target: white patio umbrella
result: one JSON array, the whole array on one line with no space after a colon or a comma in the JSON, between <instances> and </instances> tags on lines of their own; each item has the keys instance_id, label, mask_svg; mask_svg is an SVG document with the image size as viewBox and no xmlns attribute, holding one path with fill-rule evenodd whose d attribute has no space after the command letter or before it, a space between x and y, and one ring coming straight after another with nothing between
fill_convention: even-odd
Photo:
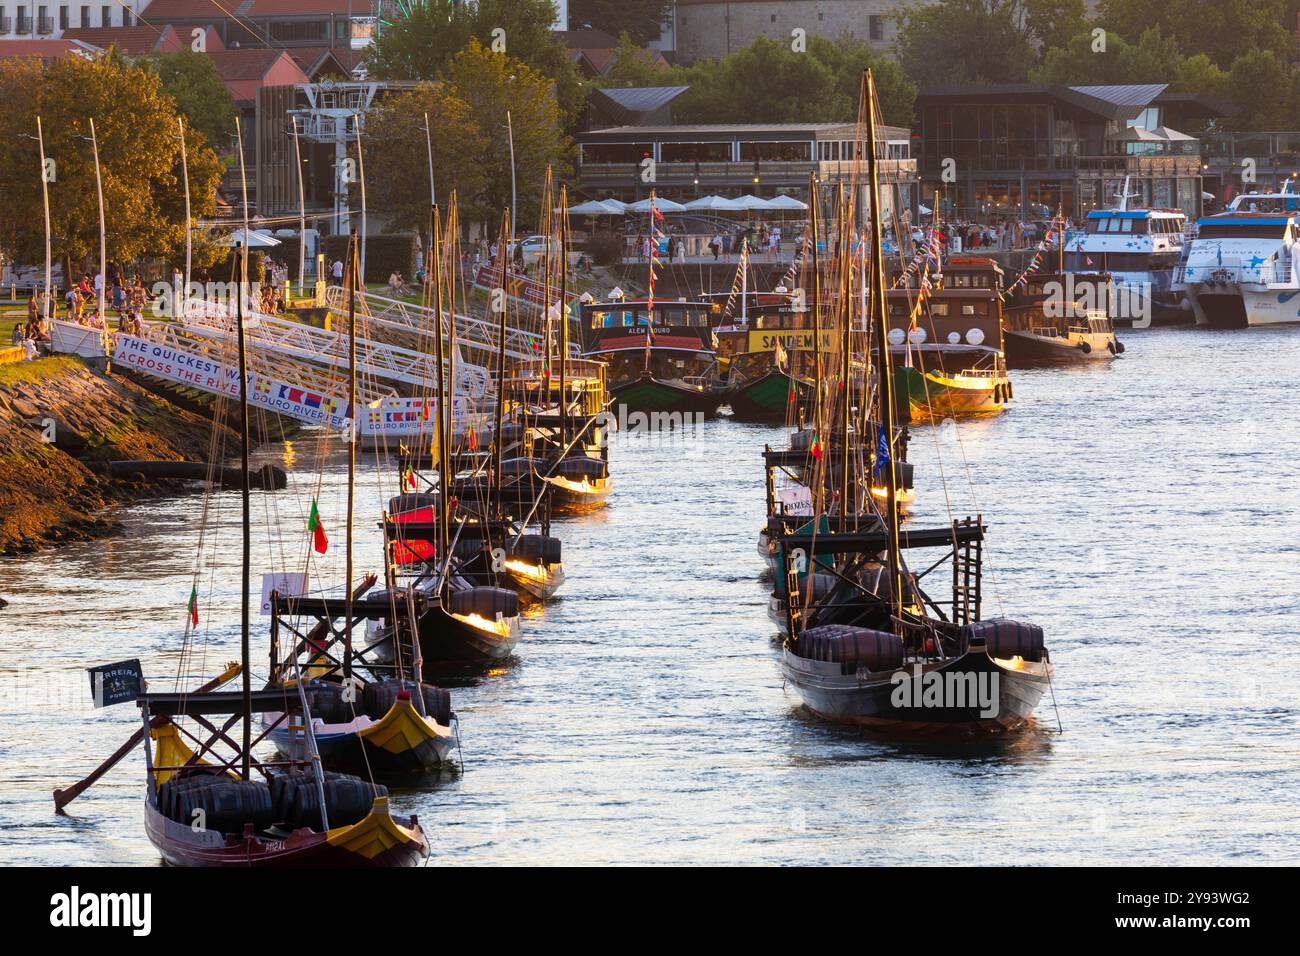
<instances>
[{"instance_id":1,"label":"white patio umbrella","mask_svg":"<svg viewBox=\"0 0 1300 956\"><path fill-rule=\"evenodd\" d=\"M715 211L720 212L735 211L739 209L733 200L719 195L709 195L687 202L685 208L691 211Z\"/></svg>"},{"instance_id":2,"label":"white patio umbrella","mask_svg":"<svg viewBox=\"0 0 1300 956\"><path fill-rule=\"evenodd\" d=\"M280 240L266 232L253 229L248 230L245 238L245 231L242 227L235 230L220 243L227 246L245 245L249 248L270 248L281 244Z\"/></svg>"},{"instance_id":3,"label":"white patio umbrella","mask_svg":"<svg viewBox=\"0 0 1300 956\"><path fill-rule=\"evenodd\" d=\"M685 205L663 198L656 198L653 205L662 213L678 213L686 210ZM640 201L626 205L624 212L641 213L649 212L651 205L651 200L647 198Z\"/></svg>"},{"instance_id":4,"label":"white patio umbrella","mask_svg":"<svg viewBox=\"0 0 1300 956\"><path fill-rule=\"evenodd\" d=\"M932 214L933 210L923 204L919 204L918 209L919 213L923 215L928 215Z\"/></svg>"},{"instance_id":5,"label":"white patio umbrella","mask_svg":"<svg viewBox=\"0 0 1300 956\"><path fill-rule=\"evenodd\" d=\"M735 208L739 210L754 211L772 210L774 208L770 205L769 201L754 195L743 195L733 200Z\"/></svg>"},{"instance_id":6,"label":"white patio umbrella","mask_svg":"<svg viewBox=\"0 0 1300 956\"><path fill-rule=\"evenodd\" d=\"M808 205L792 196L782 194L765 201L767 209L785 211L807 211Z\"/></svg>"},{"instance_id":7,"label":"white patio umbrella","mask_svg":"<svg viewBox=\"0 0 1300 956\"><path fill-rule=\"evenodd\" d=\"M579 204L568 209L569 215L608 215L612 214L602 201L592 200Z\"/></svg>"}]
</instances>

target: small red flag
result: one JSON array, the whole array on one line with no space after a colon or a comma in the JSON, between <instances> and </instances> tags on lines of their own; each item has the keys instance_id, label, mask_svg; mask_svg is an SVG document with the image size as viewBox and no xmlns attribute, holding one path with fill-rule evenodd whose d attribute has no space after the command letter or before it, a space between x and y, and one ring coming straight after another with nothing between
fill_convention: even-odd
<instances>
[{"instance_id":1,"label":"small red flag","mask_svg":"<svg viewBox=\"0 0 1300 956\"><path fill-rule=\"evenodd\" d=\"M325 554L328 548L328 538L321 522L316 499L313 497L309 519L308 529L313 535L313 546L315 551L320 554Z\"/></svg>"},{"instance_id":2,"label":"small red flag","mask_svg":"<svg viewBox=\"0 0 1300 956\"><path fill-rule=\"evenodd\" d=\"M198 599L197 588L194 585L190 596L188 608L190 619L191 628L197 628L199 624Z\"/></svg>"}]
</instances>

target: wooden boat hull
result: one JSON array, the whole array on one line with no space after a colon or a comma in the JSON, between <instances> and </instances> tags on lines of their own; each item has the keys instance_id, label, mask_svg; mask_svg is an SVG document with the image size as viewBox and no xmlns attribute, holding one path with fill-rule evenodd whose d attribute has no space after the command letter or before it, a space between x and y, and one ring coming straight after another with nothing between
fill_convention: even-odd
<instances>
[{"instance_id":1,"label":"wooden boat hull","mask_svg":"<svg viewBox=\"0 0 1300 956\"><path fill-rule=\"evenodd\" d=\"M947 375L937 372L922 372L910 366L900 365L895 370L896 381L907 396L913 422L923 423L953 418L994 415L1005 411L1005 403L1009 395L1009 380L1004 376L977 376Z\"/></svg>"},{"instance_id":2,"label":"wooden boat hull","mask_svg":"<svg viewBox=\"0 0 1300 956\"><path fill-rule=\"evenodd\" d=\"M801 405L811 404L812 388L808 383L794 379L782 370L774 368L763 375L738 385L727 392L726 401L731 407L733 419L745 422L769 422L786 420L792 391Z\"/></svg>"},{"instance_id":3,"label":"wooden boat hull","mask_svg":"<svg viewBox=\"0 0 1300 956\"><path fill-rule=\"evenodd\" d=\"M365 735L352 730L332 730L330 725L318 726L315 730L316 745L325 769L364 776L372 774L375 779L384 781L436 773L453 764L452 758L458 734L458 723L454 718L446 733L417 733L402 745L394 746L392 741L381 743L371 735ZM282 721L268 736L281 753L288 754L302 750L301 733L296 748L285 725ZM279 715L270 714L263 717L264 723L272 724Z\"/></svg>"},{"instance_id":4,"label":"wooden boat hull","mask_svg":"<svg viewBox=\"0 0 1300 956\"><path fill-rule=\"evenodd\" d=\"M526 600L532 603L539 603L551 600L565 581L565 574L560 563L546 566L539 565L526 572L507 563L506 572L513 589L520 595L521 601Z\"/></svg>"},{"instance_id":5,"label":"wooden boat hull","mask_svg":"<svg viewBox=\"0 0 1300 956\"><path fill-rule=\"evenodd\" d=\"M1004 330L1004 350L1008 366L1016 368L1113 360L1124 348L1112 333L1072 333L1066 337L1037 335L1030 332Z\"/></svg>"},{"instance_id":6,"label":"wooden boat hull","mask_svg":"<svg viewBox=\"0 0 1300 956\"><path fill-rule=\"evenodd\" d=\"M841 664L804 659L787 649L782 650L782 671L788 685L792 687L807 708L821 718L838 723L902 731L935 732L970 732L1023 729L1049 686L1051 666L1050 662L997 662L980 649L946 661L925 663L920 680L932 673L946 681L965 681L972 677L987 682L991 707L960 706L949 699L930 706L920 705L923 696L916 672L908 665L898 671L842 674ZM912 681L912 692L904 697L899 686L906 680ZM899 700L915 702L914 706L901 706Z\"/></svg>"},{"instance_id":7,"label":"wooden boat hull","mask_svg":"<svg viewBox=\"0 0 1300 956\"><path fill-rule=\"evenodd\" d=\"M428 609L419 619L418 628L424 680L433 682L449 668L454 669L469 666L486 666L505 661L512 655L520 637L518 619L511 620L508 627L494 630L476 624L439 606L435 606Z\"/></svg>"},{"instance_id":8,"label":"wooden boat hull","mask_svg":"<svg viewBox=\"0 0 1300 956\"><path fill-rule=\"evenodd\" d=\"M578 514L604 506L612 488L612 478L608 477L583 480L579 482L557 476L545 479L550 488L550 501L552 514Z\"/></svg>"},{"instance_id":9,"label":"wooden boat hull","mask_svg":"<svg viewBox=\"0 0 1300 956\"><path fill-rule=\"evenodd\" d=\"M664 381L648 375L644 375L639 378L616 383L611 388L614 406L624 406L627 413L641 413L665 412L707 417L716 414L723 396L710 388L693 388L673 382Z\"/></svg>"},{"instance_id":10,"label":"wooden boat hull","mask_svg":"<svg viewBox=\"0 0 1300 956\"><path fill-rule=\"evenodd\" d=\"M385 798L383 815L377 818L375 811L361 823L324 832L301 829L278 840L257 836L227 837L211 831L194 831L190 826L170 820L147 797L143 805L146 834L167 864L175 866L226 867L396 867L421 865L429 854L428 842L416 818L395 819L387 815Z\"/></svg>"}]
</instances>

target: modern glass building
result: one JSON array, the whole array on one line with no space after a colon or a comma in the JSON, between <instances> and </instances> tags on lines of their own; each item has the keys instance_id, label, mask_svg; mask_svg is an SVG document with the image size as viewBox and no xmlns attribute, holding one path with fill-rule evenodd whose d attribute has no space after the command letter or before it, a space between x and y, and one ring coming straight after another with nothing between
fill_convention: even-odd
<instances>
[{"instance_id":1,"label":"modern glass building","mask_svg":"<svg viewBox=\"0 0 1300 956\"><path fill-rule=\"evenodd\" d=\"M1193 218L1201 213L1203 167L1200 141L1175 127L1200 127L1205 120L1228 113L1227 106L1197 95L1170 93L1166 84L1073 87L1031 84L924 89L918 97L918 150L923 193L929 197L936 191L945 214L958 219L1047 218L1059 208L1074 219L1113 203L1126 176L1142 205L1180 209Z\"/></svg>"}]
</instances>

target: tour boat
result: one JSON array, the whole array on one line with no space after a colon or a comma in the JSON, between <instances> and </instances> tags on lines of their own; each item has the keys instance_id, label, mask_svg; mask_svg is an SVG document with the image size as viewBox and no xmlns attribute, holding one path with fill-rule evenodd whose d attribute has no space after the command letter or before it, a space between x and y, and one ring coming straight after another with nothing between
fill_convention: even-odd
<instances>
[{"instance_id":1,"label":"tour boat","mask_svg":"<svg viewBox=\"0 0 1300 956\"><path fill-rule=\"evenodd\" d=\"M1003 333L1007 365L1012 368L1113 359L1126 350L1115 334L1113 322L1105 306L1111 280L1107 274L1077 273L1035 273L1025 275L1022 284L1008 294L1003 304Z\"/></svg>"},{"instance_id":2,"label":"tour boat","mask_svg":"<svg viewBox=\"0 0 1300 956\"><path fill-rule=\"evenodd\" d=\"M928 291L906 287L887 289L888 345L899 392L907 396L912 420L924 422L942 421L947 418L1000 414L1013 395L1005 361L1001 299L997 279L1000 272L991 260L981 260L989 265L982 276L966 285L951 284L945 274L943 284ZM944 268L978 264L973 257L952 257Z\"/></svg>"},{"instance_id":3,"label":"tour boat","mask_svg":"<svg viewBox=\"0 0 1300 956\"><path fill-rule=\"evenodd\" d=\"M1289 179L1278 193L1245 193L1235 197L1225 212L1200 219L1179 270L1175 288L1186 293L1198 325L1225 328L1300 323L1300 198Z\"/></svg>"},{"instance_id":4,"label":"tour boat","mask_svg":"<svg viewBox=\"0 0 1300 956\"><path fill-rule=\"evenodd\" d=\"M1183 253L1187 223L1186 215L1179 209L1129 208L1128 178L1115 208L1088 212L1083 232L1065 240L1062 271L1075 277L1076 282L1101 273L1109 274L1112 283L1103 301L1093 303L1089 308L1105 310L1114 324L1126 326L1144 327L1154 324L1176 324L1189 321L1182 291L1175 284L1180 257Z\"/></svg>"},{"instance_id":5,"label":"tour boat","mask_svg":"<svg viewBox=\"0 0 1300 956\"><path fill-rule=\"evenodd\" d=\"M584 302L580 305L583 357L605 361L610 393L619 413L668 413L683 422L714 415L723 400L723 384L719 377L709 303L700 301L617 300Z\"/></svg>"}]
</instances>

